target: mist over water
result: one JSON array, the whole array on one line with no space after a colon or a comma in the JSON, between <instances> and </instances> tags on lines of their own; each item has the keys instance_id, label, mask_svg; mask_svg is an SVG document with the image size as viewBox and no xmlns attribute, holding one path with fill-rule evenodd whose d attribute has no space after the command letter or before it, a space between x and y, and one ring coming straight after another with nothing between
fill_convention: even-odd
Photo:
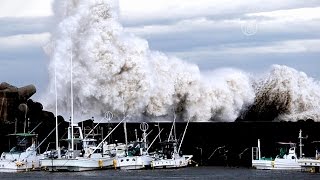
<instances>
[{"instance_id":1,"label":"mist over water","mask_svg":"<svg viewBox=\"0 0 320 180\"><path fill-rule=\"evenodd\" d=\"M275 112L274 118L282 120L295 120L307 118L319 120L320 90L319 82L309 78L306 74L285 66L274 65L268 74L262 78L256 78L238 69L216 69L209 72L200 72L197 65L189 63L178 58L169 56L161 52L150 50L147 41L125 31L118 20L118 2L110 0L61 0L54 3L57 27L52 33L50 43L45 49L50 59L49 70L50 80L47 93L43 96L42 101L46 110L55 112L55 67L57 72L58 114L62 114L66 120L71 116L70 90L71 72L71 57L72 61L74 115L76 121L84 120L93 117L103 117L105 112L112 111L119 119L125 114L130 115L130 121L140 121L144 120L157 121L172 121L173 111L178 115L179 120L187 121L190 117L191 121L233 121L245 114L266 112L271 105Z\"/></svg>"}]
</instances>

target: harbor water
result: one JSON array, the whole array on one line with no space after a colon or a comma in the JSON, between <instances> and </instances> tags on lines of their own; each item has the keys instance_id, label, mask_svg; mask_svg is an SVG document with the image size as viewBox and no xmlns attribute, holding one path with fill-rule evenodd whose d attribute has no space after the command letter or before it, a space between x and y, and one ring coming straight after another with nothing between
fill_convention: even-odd
<instances>
[{"instance_id":1,"label":"harbor water","mask_svg":"<svg viewBox=\"0 0 320 180\"><path fill-rule=\"evenodd\" d=\"M314 173L295 171L281 171L259 170L248 168L224 167L208 166L210 167L190 167L179 169L167 169L145 170L104 170L98 171L76 172L54 172L36 171L32 172L12 173L0 173L0 180L11 179L26 179L45 179L60 180L71 179L75 180L86 179L96 179L94 180L103 179L170 179L274 179L292 179L290 180L299 179L320 179L320 173Z\"/></svg>"}]
</instances>

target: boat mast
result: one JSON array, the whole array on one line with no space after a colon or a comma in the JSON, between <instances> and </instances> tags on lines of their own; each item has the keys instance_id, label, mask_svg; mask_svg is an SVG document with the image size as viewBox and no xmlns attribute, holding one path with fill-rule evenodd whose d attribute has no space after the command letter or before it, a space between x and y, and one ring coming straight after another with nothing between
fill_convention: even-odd
<instances>
[{"instance_id":1,"label":"boat mast","mask_svg":"<svg viewBox=\"0 0 320 180\"><path fill-rule=\"evenodd\" d=\"M135 136L137 142L138 140L137 129L135 129Z\"/></svg>"},{"instance_id":2,"label":"boat mast","mask_svg":"<svg viewBox=\"0 0 320 180\"><path fill-rule=\"evenodd\" d=\"M72 159L73 157L74 143L73 126L73 118L74 120L73 115L73 69L72 64L73 66L73 60L72 55L73 57L72 50L72 43L71 46L71 50L70 67L70 85L71 89L70 87L71 104L71 145Z\"/></svg>"},{"instance_id":3,"label":"boat mast","mask_svg":"<svg viewBox=\"0 0 320 180\"><path fill-rule=\"evenodd\" d=\"M59 159L61 155L60 154L58 140L58 119L57 115L58 117L57 102L57 82L56 73L57 75L56 68L57 64L55 60L54 65L54 75L55 79L54 77L55 91L55 130L56 134L55 132L56 138L55 142L56 144L56 150L58 153L58 157Z\"/></svg>"},{"instance_id":4,"label":"boat mast","mask_svg":"<svg viewBox=\"0 0 320 180\"><path fill-rule=\"evenodd\" d=\"M299 137L299 142L300 154L300 158L302 158L303 152L302 153L302 148L304 145L302 143L302 139L306 139L307 137L308 136L304 137L302 135L302 131L300 128L299 135L298 139Z\"/></svg>"},{"instance_id":5,"label":"boat mast","mask_svg":"<svg viewBox=\"0 0 320 180\"><path fill-rule=\"evenodd\" d=\"M173 121L174 129L174 139L172 139L176 142L177 142L176 133L176 115L174 111L174 123Z\"/></svg>"},{"instance_id":6,"label":"boat mast","mask_svg":"<svg viewBox=\"0 0 320 180\"><path fill-rule=\"evenodd\" d=\"M179 145L178 152L179 154L181 146L184 139L187 128L190 120L190 117L187 122L187 124L184 131L183 136Z\"/></svg>"},{"instance_id":7,"label":"boat mast","mask_svg":"<svg viewBox=\"0 0 320 180\"><path fill-rule=\"evenodd\" d=\"M262 159L261 158L261 152L260 147L261 149L260 139L258 139L258 157L259 159L258 160Z\"/></svg>"},{"instance_id":8,"label":"boat mast","mask_svg":"<svg viewBox=\"0 0 320 180\"><path fill-rule=\"evenodd\" d=\"M123 126L124 126L125 140L125 146L127 149L128 142L127 138L127 134L126 121L125 120Z\"/></svg>"},{"instance_id":9,"label":"boat mast","mask_svg":"<svg viewBox=\"0 0 320 180\"><path fill-rule=\"evenodd\" d=\"M125 141L125 149L127 149L128 144L127 133L126 122L125 120L123 125L124 127ZM123 96L123 94L122 94L123 108L123 113L124 117L126 117L125 110L125 104Z\"/></svg>"},{"instance_id":10,"label":"boat mast","mask_svg":"<svg viewBox=\"0 0 320 180\"><path fill-rule=\"evenodd\" d=\"M144 148L147 149L148 149L148 147L146 139L147 136L146 131L148 130L149 126L146 122L142 122L140 125L140 130L143 131L142 137L143 135L142 139L143 145L144 143Z\"/></svg>"},{"instance_id":11,"label":"boat mast","mask_svg":"<svg viewBox=\"0 0 320 180\"><path fill-rule=\"evenodd\" d=\"M168 139L168 141L173 140L171 141L176 141L176 132L175 123L176 117L175 112L173 112L174 114L174 118L172 126L170 132ZM173 131L175 132L172 132Z\"/></svg>"}]
</instances>

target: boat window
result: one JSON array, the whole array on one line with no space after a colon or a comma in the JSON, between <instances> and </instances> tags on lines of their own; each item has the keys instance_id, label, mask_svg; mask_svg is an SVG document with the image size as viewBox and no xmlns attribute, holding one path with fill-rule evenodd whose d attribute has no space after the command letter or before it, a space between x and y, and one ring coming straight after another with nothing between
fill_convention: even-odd
<instances>
[{"instance_id":1,"label":"boat window","mask_svg":"<svg viewBox=\"0 0 320 180\"><path fill-rule=\"evenodd\" d=\"M121 159L121 163L122 162L125 160Z\"/></svg>"},{"instance_id":2,"label":"boat window","mask_svg":"<svg viewBox=\"0 0 320 180\"><path fill-rule=\"evenodd\" d=\"M10 153L20 153L24 151L24 148L20 146L17 146L13 147L10 151Z\"/></svg>"},{"instance_id":3,"label":"boat window","mask_svg":"<svg viewBox=\"0 0 320 180\"><path fill-rule=\"evenodd\" d=\"M126 161L129 161L129 159L126 159Z\"/></svg>"},{"instance_id":4,"label":"boat window","mask_svg":"<svg viewBox=\"0 0 320 180\"><path fill-rule=\"evenodd\" d=\"M280 152L279 157L282 158L283 158L286 153L286 150L284 148L280 148Z\"/></svg>"},{"instance_id":5,"label":"boat window","mask_svg":"<svg viewBox=\"0 0 320 180\"><path fill-rule=\"evenodd\" d=\"M292 156L292 159L295 159L295 156Z\"/></svg>"},{"instance_id":6,"label":"boat window","mask_svg":"<svg viewBox=\"0 0 320 180\"><path fill-rule=\"evenodd\" d=\"M135 161L135 159L132 159L132 161Z\"/></svg>"}]
</instances>

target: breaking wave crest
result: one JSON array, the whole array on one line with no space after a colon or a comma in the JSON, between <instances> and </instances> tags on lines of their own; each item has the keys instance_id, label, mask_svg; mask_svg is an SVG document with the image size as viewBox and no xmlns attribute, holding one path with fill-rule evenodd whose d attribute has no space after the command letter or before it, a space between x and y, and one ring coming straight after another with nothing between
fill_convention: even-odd
<instances>
[{"instance_id":1,"label":"breaking wave crest","mask_svg":"<svg viewBox=\"0 0 320 180\"><path fill-rule=\"evenodd\" d=\"M194 121L233 121L243 114L252 114L259 115L271 106L275 106L275 118L293 120L305 117L319 118L317 108L320 102L319 89L319 83L308 77L303 73L288 67L275 65L267 76L263 79L256 79L241 70L233 69L218 69L211 72L200 72L198 66L184 61L178 58L169 56L161 52L150 50L147 41L125 31L118 21L118 2L110 0L94 0L90 1L84 0L62 0L55 3L55 12L57 19L57 28L52 34L50 44L44 49L50 58L49 69L50 80L47 93L43 96L42 101L47 110L54 111L55 107L55 66L57 73L58 112L65 117L70 117L70 81L71 57L73 62L72 67L73 73L74 111L75 119L84 120L93 117L102 117L106 111L111 111L118 117L128 114L132 121L153 120L159 121L163 120L171 121L173 112L178 114L179 119L185 121L190 118Z\"/></svg>"}]
</instances>

